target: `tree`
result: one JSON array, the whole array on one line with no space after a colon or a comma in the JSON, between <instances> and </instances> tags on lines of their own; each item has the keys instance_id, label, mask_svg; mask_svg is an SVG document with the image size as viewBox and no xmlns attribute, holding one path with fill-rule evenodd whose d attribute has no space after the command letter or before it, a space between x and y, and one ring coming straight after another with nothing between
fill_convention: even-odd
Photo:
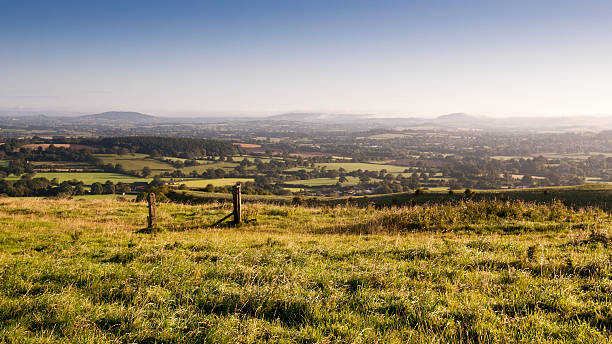
<instances>
[{"instance_id":1,"label":"tree","mask_svg":"<svg viewBox=\"0 0 612 344\"><path fill-rule=\"evenodd\" d=\"M114 183L111 181L106 181L104 185L103 186L103 193L106 194L115 194L116 190Z\"/></svg>"},{"instance_id":2,"label":"tree","mask_svg":"<svg viewBox=\"0 0 612 344\"><path fill-rule=\"evenodd\" d=\"M94 194L98 195L103 193L103 187L101 183L97 182L96 182L91 185L91 193Z\"/></svg>"},{"instance_id":3,"label":"tree","mask_svg":"<svg viewBox=\"0 0 612 344\"><path fill-rule=\"evenodd\" d=\"M74 194L77 195L84 195L86 192L83 186L81 185L77 185L74 190Z\"/></svg>"},{"instance_id":4,"label":"tree","mask_svg":"<svg viewBox=\"0 0 612 344\"><path fill-rule=\"evenodd\" d=\"M155 176L153 180L148 184L151 185L153 187L160 187L164 185L164 183L162 179L158 176Z\"/></svg>"},{"instance_id":5,"label":"tree","mask_svg":"<svg viewBox=\"0 0 612 344\"><path fill-rule=\"evenodd\" d=\"M145 177L145 178L150 176L152 172L150 168L148 166L144 166L142 170L142 176Z\"/></svg>"},{"instance_id":6,"label":"tree","mask_svg":"<svg viewBox=\"0 0 612 344\"><path fill-rule=\"evenodd\" d=\"M524 175L522 179L521 180L521 184L524 186L533 186L534 182L533 178L529 175Z\"/></svg>"},{"instance_id":7,"label":"tree","mask_svg":"<svg viewBox=\"0 0 612 344\"><path fill-rule=\"evenodd\" d=\"M115 192L121 194L126 193L131 191L130 185L120 182L115 186Z\"/></svg>"}]
</instances>

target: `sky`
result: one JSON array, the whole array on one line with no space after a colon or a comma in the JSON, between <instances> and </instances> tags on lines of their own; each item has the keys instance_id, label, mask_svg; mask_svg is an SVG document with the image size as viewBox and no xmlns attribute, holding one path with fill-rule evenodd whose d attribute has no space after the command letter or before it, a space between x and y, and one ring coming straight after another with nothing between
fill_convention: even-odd
<instances>
[{"instance_id":1,"label":"sky","mask_svg":"<svg viewBox=\"0 0 612 344\"><path fill-rule=\"evenodd\" d=\"M135 111L166 116L259 115L297 112L351 113L426 117L458 112L489 116L562 116L585 115L612 116L612 1L487 0L359 1L312 0L256 1L89 1L61 1L0 0L0 109L62 114L92 113L113 110Z\"/></svg>"}]
</instances>

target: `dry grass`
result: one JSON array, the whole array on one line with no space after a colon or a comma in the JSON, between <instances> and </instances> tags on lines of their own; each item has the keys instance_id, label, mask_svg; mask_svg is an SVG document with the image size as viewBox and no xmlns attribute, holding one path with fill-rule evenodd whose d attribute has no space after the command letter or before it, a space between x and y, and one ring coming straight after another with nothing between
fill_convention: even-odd
<instances>
[{"instance_id":1,"label":"dry grass","mask_svg":"<svg viewBox=\"0 0 612 344\"><path fill-rule=\"evenodd\" d=\"M258 342L347 343L395 342L400 343L510 343L557 342L600 343L612 341L612 264L610 216L597 210L572 211L560 205L555 208L529 204L469 203L453 206L377 210L369 208L335 207L312 208L248 204L245 215L258 221L241 227L204 228L230 211L229 204L216 203L199 206L161 204L159 209L161 232L154 234L135 233L146 224L146 204L108 200L85 200L0 199L0 342L107 343L129 342L146 343L254 343ZM500 221L521 223L521 229L506 230Z\"/></svg>"}]
</instances>

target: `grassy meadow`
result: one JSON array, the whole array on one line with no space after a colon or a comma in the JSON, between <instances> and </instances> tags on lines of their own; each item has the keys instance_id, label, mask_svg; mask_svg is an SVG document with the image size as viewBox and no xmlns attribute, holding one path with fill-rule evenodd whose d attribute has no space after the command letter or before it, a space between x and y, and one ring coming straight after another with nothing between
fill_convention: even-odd
<instances>
[{"instance_id":1,"label":"grassy meadow","mask_svg":"<svg viewBox=\"0 0 612 344\"><path fill-rule=\"evenodd\" d=\"M249 182L253 182L254 178L217 178L213 179L180 179L175 182L178 184L184 184L190 188L203 188L210 184L216 187L221 186L234 185L239 182L244 183Z\"/></svg>"},{"instance_id":2,"label":"grassy meadow","mask_svg":"<svg viewBox=\"0 0 612 344\"><path fill-rule=\"evenodd\" d=\"M222 161L223 162L213 162L201 165L184 167L181 170L183 173L188 174L195 170L199 175L209 169L223 169L227 171L233 169L239 165L239 163Z\"/></svg>"},{"instance_id":3,"label":"grassy meadow","mask_svg":"<svg viewBox=\"0 0 612 344\"><path fill-rule=\"evenodd\" d=\"M81 181L86 185L90 185L95 182L105 183L106 181L110 181L114 183L150 182L153 178L144 178L115 173L99 172L36 172L33 177L36 178L45 178L49 180L57 179L59 182L75 180ZM12 175L6 178L8 180L17 180L21 178L21 176L16 176Z\"/></svg>"},{"instance_id":4,"label":"grassy meadow","mask_svg":"<svg viewBox=\"0 0 612 344\"><path fill-rule=\"evenodd\" d=\"M610 214L596 209L570 210L558 202L551 206L487 201L409 208L295 207L256 203L245 205L245 218L258 220L238 227L206 228L231 210L229 203L214 203L198 206L166 203L159 206L159 227L152 233L141 232L146 222L146 204L105 199L69 200L49 200L28 198L4 198L0 202L0 342L30 343L254 343L258 342L343 343L516 343L600 343L612 341L612 235Z\"/></svg>"},{"instance_id":5,"label":"grassy meadow","mask_svg":"<svg viewBox=\"0 0 612 344\"><path fill-rule=\"evenodd\" d=\"M315 187L332 186L338 183L338 178L315 178L311 179L301 180L286 181L285 184L292 185L311 187ZM359 182L359 178L355 177L348 176L346 177L347 181L343 183L342 182L342 186L346 186L357 185Z\"/></svg>"},{"instance_id":6,"label":"grassy meadow","mask_svg":"<svg viewBox=\"0 0 612 344\"><path fill-rule=\"evenodd\" d=\"M476 190L469 198L476 201L500 200L532 202L544 204L550 204L557 201L574 208L597 207L609 212L612 211L612 185L606 184L584 184L586 185L519 189L499 190ZM460 201L464 199L464 190L455 190L453 194L434 190L425 191L421 196L413 193L400 193L375 195L364 197L355 197L351 199L351 203L363 206L372 203L382 205L398 205L413 204L422 205ZM346 202L346 198L329 201L337 203Z\"/></svg>"},{"instance_id":7,"label":"grassy meadow","mask_svg":"<svg viewBox=\"0 0 612 344\"><path fill-rule=\"evenodd\" d=\"M330 170L337 170L343 168L348 172L355 171L360 169L364 171L379 171L385 169L389 173L399 173L403 171L409 167L402 166L382 164L372 163L357 163L348 162L344 163L319 163L315 165L319 167L324 167Z\"/></svg>"},{"instance_id":8,"label":"grassy meadow","mask_svg":"<svg viewBox=\"0 0 612 344\"><path fill-rule=\"evenodd\" d=\"M148 167L154 171L170 171L175 170L173 166L167 163L149 158L148 155L135 153L131 153L123 155L115 154L95 154L95 156L101 159L106 164L114 164L112 165L120 164L124 169L128 171L132 170L137 171L141 171L144 167Z\"/></svg>"}]
</instances>

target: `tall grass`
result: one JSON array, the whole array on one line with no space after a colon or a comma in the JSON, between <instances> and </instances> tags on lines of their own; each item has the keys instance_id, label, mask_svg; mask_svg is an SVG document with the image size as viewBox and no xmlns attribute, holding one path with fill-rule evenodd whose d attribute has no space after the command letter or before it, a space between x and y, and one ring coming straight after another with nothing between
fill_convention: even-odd
<instances>
[{"instance_id":1,"label":"tall grass","mask_svg":"<svg viewBox=\"0 0 612 344\"><path fill-rule=\"evenodd\" d=\"M558 202L548 205L521 202L495 201L465 201L454 204L438 204L423 206L386 208L370 212L371 216L367 219L346 225L337 225L327 229L332 232L372 234L373 233L395 233L415 231L429 231L444 232L464 230L475 231L479 233L490 232L507 232L538 231L566 229L573 227L599 227L607 225L610 220L610 216L598 208L589 208L578 210L573 210Z\"/></svg>"},{"instance_id":2,"label":"tall grass","mask_svg":"<svg viewBox=\"0 0 612 344\"><path fill-rule=\"evenodd\" d=\"M312 208L247 204L248 216L258 220L242 227L205 228L230 210L228 204L218 203L199 206L159 204L160 226L166 230L151 234L136 233L146 222L146 204L105 200L76 201L29 199L1 199L0 210L0 343L258 343L263 342L298 343L516 343L603 343L612 341L612 282L611 221L608 215L595 209L576 211L557 205L550 207L522 203L468 202L453 206L382 209L343 207ZM503 222L534 226L508 231L496 224Z\"/></svg>"}]
</instances>

